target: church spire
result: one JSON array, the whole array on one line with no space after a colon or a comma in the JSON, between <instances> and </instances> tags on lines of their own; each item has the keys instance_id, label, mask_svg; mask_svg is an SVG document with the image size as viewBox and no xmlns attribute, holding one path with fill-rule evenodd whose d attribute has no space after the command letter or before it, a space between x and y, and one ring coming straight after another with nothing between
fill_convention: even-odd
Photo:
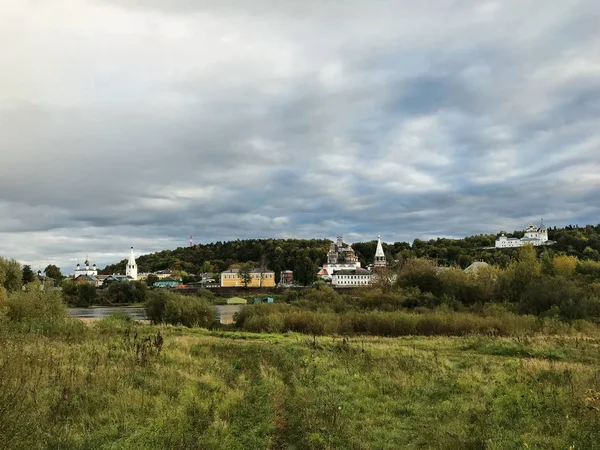
<instances>
[{"instance_id":1,"label":"church spire","mask_svg":"<svg viewBox=\"0 0 600 450\"><path fill-rule=\"evenodd\" d=\"M377 247L376 250L374 260L374 267L376 268L381 267L385 267L387 264L385 254L382 247L380 235L378 235Z\"/></svg>"},{"instance_id":2,"label":"church spire","mask_svg":"<svg viewBox=\"0 0 600 450\"><path fill-rule=\"evenodd\" d=\"M137 280L137 266L134 255L133 246L131 247L130 256L127 264L126 271L126 276L130 277L134 280Z\"/></svg>"}]
</instances>

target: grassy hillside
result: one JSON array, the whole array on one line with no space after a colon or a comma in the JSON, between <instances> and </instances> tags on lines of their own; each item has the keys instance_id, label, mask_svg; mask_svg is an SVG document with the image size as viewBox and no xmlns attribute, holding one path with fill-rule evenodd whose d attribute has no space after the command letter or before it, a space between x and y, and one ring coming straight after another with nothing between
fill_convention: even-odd
<instances>
[{"instance_id":1,"label":"grassy hillside","mask_svg":"<svg viewBox=\"0 0 600 450\"><path fill-rule=\"evenodd\" d=\"M478 335L464 337L344 338L236 333L136 324L124 319L109 318L86 327L75 322L38 333L32 323L19 329L3 327L0 333L0 448L7 449L393 449L403 448L488 449L538 448L543 449L591 449L600 447L600 340L597 334L564 337L536 334L514 338L496 338Z\"/></svg>"}]
</instances>

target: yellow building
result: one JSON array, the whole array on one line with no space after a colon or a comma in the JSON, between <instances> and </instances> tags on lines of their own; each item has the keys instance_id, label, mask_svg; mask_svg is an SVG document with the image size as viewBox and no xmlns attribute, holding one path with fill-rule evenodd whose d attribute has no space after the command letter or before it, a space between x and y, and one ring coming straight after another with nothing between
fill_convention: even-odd
<instances>
[{"instance_id":1,"label":"yellow building","mask_svg":"<svg viewBox=\"0 0 600 450\"><path fill-rule=\"evenodd\" d=\"M250 271L251 280L247 287L275 287L275 273L271 271L262 271L259 269L254 269ZM244 287L244 283L239 274L239 269L231 269L221 273L221 287Z\"/></svg>"}]
</instances>

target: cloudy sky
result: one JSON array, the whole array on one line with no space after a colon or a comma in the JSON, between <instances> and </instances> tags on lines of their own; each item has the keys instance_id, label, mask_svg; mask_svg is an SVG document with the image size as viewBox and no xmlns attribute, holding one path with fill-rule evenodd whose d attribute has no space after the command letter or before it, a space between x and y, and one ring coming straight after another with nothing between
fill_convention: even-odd
<instances>
[{"instance_id":1,"label":"cloudy sky","mask_svg":"<svg viewBox=\"0 0 600 450\"><path fill-rule=\"evenodd\" d=\"M548 225L600 223L600 3L596 0L392 0L307 0L300 2L228 0L1 0L0 5L0 254L40 268L55 262L67 272L87 255L101 266L126 258L130 244L140 253L186 245L191 233L196 243L254 237L332 237L343 233L347 241L370 240L380 234L386 242L443 236L453 237L518 229L543 217Z\"/></svg>"}]
</instances>

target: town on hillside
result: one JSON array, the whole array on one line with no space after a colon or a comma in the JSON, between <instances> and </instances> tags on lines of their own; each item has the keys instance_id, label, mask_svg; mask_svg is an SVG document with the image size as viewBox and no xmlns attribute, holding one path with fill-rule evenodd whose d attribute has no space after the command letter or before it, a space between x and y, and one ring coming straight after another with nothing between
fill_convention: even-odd
<instances>
[{"instance_id":1,"label":"town on hillside","mask_svg":"<svg viewBox=\"0 0 600 450\"><path fill-rule=\"evenodd\" d=\"M132 246L125 267L124 273L116 272L109 274L100 274L96 264L91 264L87 258L83 265L77 264L72 275L66 278L76 284L88 284L98 288L105 288L116 282L129 281L144 281L149 287L185 290L204 288L285 288L300 284L294 277L294 271L285 267L277 273L267 268L267 264L252 266L247 264L233 263L227 269L220 272L201 272L192 279L182 276L182 271L165 268L151 272L139 272ZM381 242L381 236L377 237L375 251L369 264L363 267L355 250L351 245L344 242L342 236L337 236L336 240L330 243L324 264L316 268L313 278L336 288L352 288L369 286L373 284L387 267L397 261L388 261ZM504 249L517 248L527 244L535 246L547 246L555 244L548 236L548 230L542 219L540 226L529 225L524 231L522 237L507 237L504 232L497 238L493 247L481 247L485 249ZM473 261L465 266L465 270L473 270L485 263L481 261ZM42 280L49 275L38 271L38 277Z\"/></svg>"}]
</instances>

